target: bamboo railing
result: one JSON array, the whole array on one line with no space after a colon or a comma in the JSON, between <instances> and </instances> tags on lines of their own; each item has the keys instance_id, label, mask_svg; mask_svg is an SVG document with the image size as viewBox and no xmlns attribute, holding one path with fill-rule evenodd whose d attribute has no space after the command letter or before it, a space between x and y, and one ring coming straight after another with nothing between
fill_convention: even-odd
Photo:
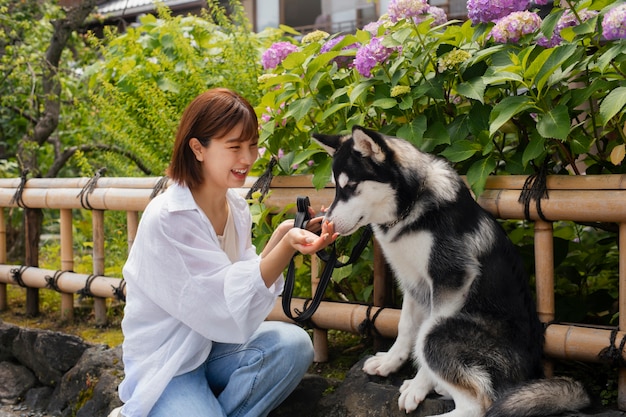
<instances>
[{"instance_id":1,"label":"bamboo railing","mask_svg":"<svg viewBox=\"0 0 626 417\"><path fill-rule=\"evenodd\" d=\"M96 322L106 322L105 299L124 296L124 287L122 277L106 277L104 269L104 214L106 210L126 211L128 246L132 245L139 221L139 216L160 183L161 178L101 178L87 191L91 178L45 179L30 179L24 185L19 202L21 207L60 210L61 272L6 264L6 230L4 210L0 210L0 311L8 308L6 285L21 285L33 289L53 288L61 293L61 313L63 318L72 320L74 295L83 293L93 296ZM599 354L611 346L621 358L625 358L620 342L626 337L626 314L620 314L618 326L611 328L555 323L553 244L553 221L567 220L581 222L611 222L619 225L619 312L626 311L626 175L601 176L548 176L549 198L541 200L541 211L547 220L541 220L534 203L530 205L529 218L534 222L537 308L542 322L551 324L546 327L545 353L548 357L600 363ZM326 328L358 333L361 324L376 317L374 324L379 335L391 338L397 336L398 309L382 308L388 277L381 254L375 243L374 276L374 306L324 301L312 319L315 324L314 339L317 362L326 360ZM500 176L489 178L485 191L477 201L499 219L525 219L524 206L518 201L526 176ZM272 183L271 192L263 203L278 210L294 203L297 196L308 195L313 207L329 206L335 192L331 185L318 191L313 188L309 177L275 177ZM94 249L92 274L72 273L72 210L92 210ZM0 208L19 207L14 197L21 184L20 179L0 179ZM618 382L618 408L626 411L626 370L620 367ZM287 321L279 300L267 319ZM305 300L293 299L293 307L303 310ZM314 289L318 279L315 271L311 281ZM248 188L242 188L240 193L245 194Z\"/></svg>"}]
</instances>

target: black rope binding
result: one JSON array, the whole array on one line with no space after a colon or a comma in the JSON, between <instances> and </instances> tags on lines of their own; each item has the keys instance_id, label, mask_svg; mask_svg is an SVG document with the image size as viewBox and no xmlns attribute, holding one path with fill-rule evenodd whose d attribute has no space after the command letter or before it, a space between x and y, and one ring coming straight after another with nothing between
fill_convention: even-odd
<instances>
[{"instance_id":1,"label":"black rope binding","mask_svg":"<svg viewBox=\"0 0 626 417\"><path fill-rule=\"evenodd\" d=\"M61 271L62 270L57 270L52 276L46 275L44 278L46 282L46 287L53 290L57 292L62 292L60 288L58 286L58 280L64 273L68 272L67 270Z\"/></svg>"},{"instance_id":2,"label":"black rope binding","mask_svg":"<svg viewBox=\"0 0 626 417\"><path fill-rule=\"evenodd\" d=\"M86 297L92 297L94 296L90 289L93 282L98 276L99 275L94 274L90 274L87 278L85 283L85 287L77 291L77 293L80 297L80 299L82 299Z\"/></svg>"},{"instance_id":3,"label":"black rope binding","mask_svg":"<svg viewBox=\"0 0 626 417\"><path fill-rule=\"evenodd\" d=\"M97 185L99 179L106 171L106 167L100 167L96 172L93 177L89 180L77 196L80 200L81 205L84 209L93 210L93 208L89 202L89 195L93 192Z\"/></svg>"},{"instance_id":4,"label":"black rope binding","mask_svg":"<svg viewBox=\"0 0 626 417\"><path fill-rule=\"evenodd\" d=\"M265 197L269 191L270 186L273 178L273 167L277 164L278 160L276 157L272 156L265 171L255 182L251 187L246 195L246 199L251 199L254 192L260 189L261 195L258 202L262 202Z\"/></svg>"},{"instance_id":5,"label":"black rope binding","mask_svg":"<svg viewBox=\"0 0 626 417\"><path fill-rule=\"evenodd\" d=\"M599 353L598 356L599 359L610 364L615 367L619 366L621 367L626 365L626 361L624 359L622 354L624 347L626 344L626 335L622 337L618 349L615 345L617 334L619 330L616 328L611 331L610 338L610 344Z\"/></svg>"},{"instance_id":6,"label":"black rope binding","mask_svg":"<svg viewBox=\"0 0 626 417\"><path fill-rule=\"evenodd\" d=\"M25 287L27 287L23 280L22 275L25 270L29 268L29 266L21 266L18 268L13 268L10 270L11 276L14 282L18 284L21 287L27 288Z\"/></svg>"},{"instance_id":7,"label":"black rope binding","mask_svg":"<svg viewBox=\"0 0 626 417\"><path fill-rule=\"evenodd\" d=\"M366 318L358 325L357 329L362 338L367 339L374 333L378 337L382 336L375 326L375 322L378 316L384 309L384 307L380 307L372 317L371 312L373 305L368 305L366 312Z\"/></svg>"},{"instance_id":8,"label":"black rope binding","mask_svg":"<svg viewBox=\"0 0 626 417\"><path fill-rule=\"evenodd\" d=\"M125 279L121 279L121 280L118 286L116 287L112 285L113 294L118 300L119 301L125 302L126 300L125 294L124 292L126 285Z\"/></svg>"},{"instance_id":9,"label":"black rope binding","mask_svg":"<svg viewBox=\"0 0 626 417\"><path fill-rule=\"evenodd\" d=\"M23 192L26 185L27 180L27 176L29 172L29 169L24 169L21 174L21 180L19 184L15 193L11 199L9 203L12 204L16 203L19 207L23 208L27 208L23 200Z\"/></svg>"},{"instance_id":10,"label":"black rope binding","mask_svg":"<svg viewBox=\"0 0 626 417\"><path fill-rule=\"evenodd\" d=\"M161 193L164 192L167 187L167 184L169 180L169 176L162 176L158 181L153 188L153 190L149 198L152 199Z\"/></svg>"},{"instance_id":11,"label":"black rope binding","mask_svg":"<svg viewBox=\"0 0 626 417\"><path fill-rule=\"evenodd\" d=\"M530 204L532 200L535 200L539 218L544 221L549 222L549 221L544 215L541 208L541 199L549 199L547 185L548 167L549 159L547 156L544 160L537 173L530 175L525 181L521 192L517 202L524 203L524 214L526 220L530 220Z\"/></svg>"}]
</instances>

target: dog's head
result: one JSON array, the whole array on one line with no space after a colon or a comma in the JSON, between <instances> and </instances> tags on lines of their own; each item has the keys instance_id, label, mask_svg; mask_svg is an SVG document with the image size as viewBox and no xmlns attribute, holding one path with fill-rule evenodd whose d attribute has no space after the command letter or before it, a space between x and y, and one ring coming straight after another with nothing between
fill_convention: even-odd
<instances>
[{"instance_id":1,"label":"dog's head","mask_svg":"<svg viewBox=\"0 0 626 417\"><path fill-rule=\"evenodd\" d=\"M336 191L334 200L326 214L327 219L334 222L336 231L347 236L366 224L389 224L395 222L403 211L410 208L410 201L414 196L405 196L407 182L418 180L404 167L405 163L417 150L405 141L385 136L379 133L355 125L351 135L345 136L314 134L313 137L333 158L332 168Z\"/></svg>"}]
</instances>

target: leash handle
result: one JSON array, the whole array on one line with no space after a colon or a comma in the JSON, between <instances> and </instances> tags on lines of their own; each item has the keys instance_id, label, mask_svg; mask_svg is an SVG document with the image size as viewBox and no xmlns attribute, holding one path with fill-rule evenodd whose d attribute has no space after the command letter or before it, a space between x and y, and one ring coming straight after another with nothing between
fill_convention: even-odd
<instances>
[{"instance_id":1,"label":"leash handle","mask_svg":"<svg viewBox=\"0 0 626 417\"><path fill-rule=\"evenodd\" d=\"M353 249L347 263L341 263L338 258L334 242L330 251L318 251L317 255L325 264L317 288L310 305L301 311L294 309L295 315L292 313L291 304L295 282L295 264L293 258L290 261L286 276L282 299L282 305L285 315L289 318L298 323L304 323L310 320L310 319L320 305L326 290L332 278L332 274L334 269L353 263L357 260L368 243L372 234L372 229L368 226L362 235L358 243ZM297 209L296 216L294 222L294 227L305 228L311 217L309 211L310 202L308 197L297 197L296 203Z\"/></svg>"}]
</instances>

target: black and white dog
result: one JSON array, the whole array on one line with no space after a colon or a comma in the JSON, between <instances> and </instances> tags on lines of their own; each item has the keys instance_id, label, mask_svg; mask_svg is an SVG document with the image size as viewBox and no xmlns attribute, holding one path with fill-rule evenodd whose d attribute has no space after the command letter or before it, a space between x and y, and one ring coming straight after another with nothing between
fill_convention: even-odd
<instances>
[{"instance_id":1,"label":"black and white dog","mask_svg":"<svg viewBox=\"0 0 626 417\"><path fill-rule=\"evenodd\" d=\"M396 371L412 356L418 368L417 375L400 387L399 407L408 413L416 409L429 393L435 392L455 400L455 409L444 415L450 417L539 416L580 409L589 405L590 399L581 384L568 378L543 379L542 359L543 327L538 318L521 258L497 221L476 203L462 179L447 161L420 151L406 141L356 126L348 136L313 134L314 139L332 155L336 196L326 215L341 235L348 235L371 223L375 235L404 295L397 339L388 352L379 353L365 361L364 370L368 374L386 376Z\"/></svg>"}]
</instances>

